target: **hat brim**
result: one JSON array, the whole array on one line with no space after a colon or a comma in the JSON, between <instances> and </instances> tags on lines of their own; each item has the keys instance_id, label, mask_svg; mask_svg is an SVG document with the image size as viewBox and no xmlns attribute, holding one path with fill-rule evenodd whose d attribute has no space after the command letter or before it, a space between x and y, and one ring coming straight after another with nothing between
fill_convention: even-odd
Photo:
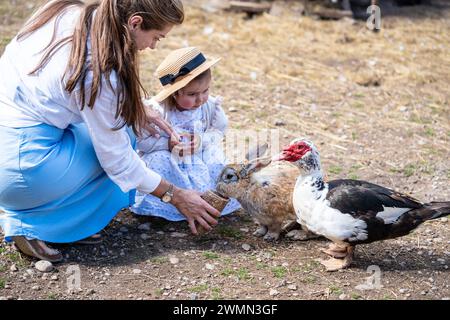
<instances>
[{"instance_id":1,"label":"hat brim","mask_svg":"<svg viewBox=\"0 0 450 320\"><path fill-rule=\"evenodd\" d=\"M216 58L218 59L208 60L191 72L185 76L180 80L172 84L166 85L154 98L157 102L161 103L163 101L172 94L177 91L184 87L196 77L216 64L222 59L220 58Z\"/></svg>"}]
</instances>

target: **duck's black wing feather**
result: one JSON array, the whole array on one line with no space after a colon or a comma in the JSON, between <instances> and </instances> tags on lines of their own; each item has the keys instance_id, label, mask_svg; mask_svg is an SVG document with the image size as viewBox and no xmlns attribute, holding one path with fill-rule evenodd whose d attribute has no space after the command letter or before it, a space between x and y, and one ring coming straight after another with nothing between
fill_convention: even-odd
<instances>
[{"instance_id":1,"label":"duck's black wing feather","mask_svg":"<svg viewBox=\"0 0 450 320\"><path fill-rule=\"evenodd\" d=\"M333 180L328 182L329 190L327 195L327 199L330 203L331 207L337 209L343 213L360 214L371 212L375 214L384 210L383 207L408 208L415 209L424 206L419 201L407 195L402 194L391 189L368 182L360 180L343 179L339 180Z\"/></svg>"},{"instance_id":2,"label":"duck's black wing feather","mask_svg":"<svg viewBox=\"0 0 450 320\"><path fill-rule=\"evenodd\" d=\"M405 209L417 209L423 206L419 201L408 196L378 185L364 181L356 180L335 180L328 182L329 190L327 197L331 207L336 209L343 213L352 215L356 219L366 221L368 238L363 241L348 241L355 243L367 243L393 237L396 233L394 229L398 227L395 222L395 219L391 221L376 215L388 209L392 210L393 216L396 217L395 212L398 212L398 217L400 218Z\"/></svg>"}]
</instances>

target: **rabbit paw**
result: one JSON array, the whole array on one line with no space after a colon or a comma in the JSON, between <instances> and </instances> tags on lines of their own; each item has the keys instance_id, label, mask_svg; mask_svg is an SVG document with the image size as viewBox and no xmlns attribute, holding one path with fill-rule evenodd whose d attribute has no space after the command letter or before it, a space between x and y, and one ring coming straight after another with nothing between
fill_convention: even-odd
<instances>
[{"instance_id":1,"label":"rabbit paw","mask_svg":"<svg viewBox=\"0 0 450 320\"><path fill-rule=\"evenodd\" d=\"M265 226L261 226L252 234L258 237L262 237L266 235L268 230L269 229Z\"/></svg>"},{"instance_id":2,"label":"rabbit paw","mask_svg":"<svg viewBox=\"0 0 450 320\"><path fill-rule=\"evenodd\" d=\"M269 241L274 241L278 240L279 236L279 232L269 232L271 231L267 232L265 236L263 238L264 240Z\"/></svg>"}]
</instances>

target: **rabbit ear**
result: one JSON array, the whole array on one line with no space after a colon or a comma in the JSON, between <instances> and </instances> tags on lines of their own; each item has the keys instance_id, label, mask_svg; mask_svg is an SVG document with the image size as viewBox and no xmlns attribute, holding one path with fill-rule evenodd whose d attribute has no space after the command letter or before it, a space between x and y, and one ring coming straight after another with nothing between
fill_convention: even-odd
<instances>
[{"instance_id":1,"label":"rabbit ear","mask_svg":"<svg viewBox=\"0 0 450 320\"><path fill-rule=\"evenodd\" d=\"M247 161L251 161L261 157L261 156L265 154L268 148L268 144L267 143L263 143L265 144L258 145L250 149L246 156Z\"/></svg>"},{"instance_id":2,"label":"rabbit ear","mask_svg":"<svg viewBox=\"0 0 450 320\"><path fill-rule=\"evenodd\" d=\"M243 165L242 169L239 171L239 175L241 178L245 177L262 168L270 164L271 162L271 158L269 157L265 157L267 158L259 158L247 164Z\"/></svg>"}]
</instances>

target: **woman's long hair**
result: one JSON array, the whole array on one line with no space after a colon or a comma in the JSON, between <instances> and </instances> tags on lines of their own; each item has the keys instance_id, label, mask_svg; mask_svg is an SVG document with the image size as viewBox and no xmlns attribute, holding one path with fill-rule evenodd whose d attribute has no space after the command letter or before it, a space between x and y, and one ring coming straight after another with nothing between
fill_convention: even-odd
<instances>
[{"instance_id":1,"label":"woman's long hair","mask_svg":"<svg viewBox=\"0 0 450 320\"><path fill-rule=\"evenodd\" d=\"M139 74L137 56L137 49L132 39L127 26L128 19L134 15L139 15L144 20L140 27L144 30L163 30L166 26L181 24L184 19L184 12L181 0L107 0L95 1L88 4L80 0L54 0L49 2L37 11L30 19L18 35L17 40L19 41L43 26L55 18L54 32L50 43L42 50L43 56L39 64L30 74L35 74L46 65L56 51L68 43L72 44L70 58L63 78L66 84L65 89L71 94L79 85L81 110L86 106L93 108L97 97L101 90L103 76L111 88L110 77L112 71L117 72L118 81L117 118L121 117L123 120L115 129L128 125L132 127L134 132L139 135L145 126L146 118L145 108L142 99L142 93L146 93L139 79ZM56 30L61 15L74 5L82 8L81 14L73 35L56 41ZM89 72L92 72L92 83L89 89L89 96L86 96L85 80ZM89 35L91 43L91 61L87 64L87 43Z\"/></svg>"}]
</instances>

